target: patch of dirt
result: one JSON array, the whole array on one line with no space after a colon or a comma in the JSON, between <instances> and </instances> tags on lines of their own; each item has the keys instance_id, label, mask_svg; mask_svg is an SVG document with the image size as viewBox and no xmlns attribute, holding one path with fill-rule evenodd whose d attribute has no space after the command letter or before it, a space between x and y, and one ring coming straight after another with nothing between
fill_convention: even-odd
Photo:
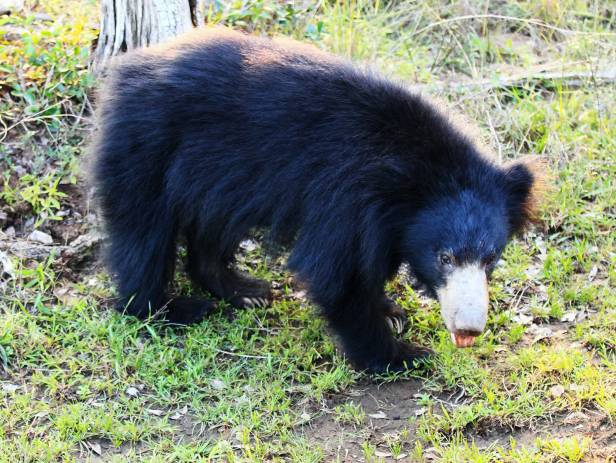
<instances>
[{"instance_id":1,"label":"patch of dirt","mask_svg":"<svg viewBox=\"0 0 616 463\"><path fill-rule=\"evenodd\" d=\"M325 401L318 417L311 420L296 432L325 451L325 461L358 462L365 461L362 443L368 442L377 449L377 457L386 462L407 461L416 440L414 418L422 413L423 408L418 404L417 395L422 390L422 382L417 380L401 381L381 385L367 382L346 393ZM512 437L518 448L537 449L537 438L562 440L571 437L581 438L586 437L592 442L583 462L616 462L616 427L601 415L587 410L554 417L551 422L542 421L529 428L486 427L466 433L465 438L482 450L497 446L509 449ZM365 422L357 426L336 420L334 407L349 402L360 405L365 413ZM391 453L387 442L395 435L400 436L402 451L397 460ZM425 455L426 460L439 459L428 451Z\"/></svg>"},{"instance_id":2,"label":"patch of dirt","mask_svg":"<svg viewBox=\"0 0 616 463\"><path fill-rule=\"evenodd\" d=\"M377 455L385 461L396 461L391 454L387 444L388 438L397 434L409 432L410 437L414 434L414 426L410 419L415 417L421 407L417 403L415 396L420 390L423 384L418 380L400 380L392 383L378 384L367 382L358 386L349 392L326 401L319 416L295 431L309 442L316 444L325 451L325 461L356 462L365 461L361 444L367 441L377 448ZM366 414L364 424L356 426L338 421L333 411L336 406L350 402L360 406ZM401 454L408 454L408 449ZM410 439L406 439L410 445Z\"/></svg>"},{"instance_id":3,"label":"patch of dirt","mask_svg":"<svg viewBox=\"0 0 616 463\"><path fill-rule=\"evenodd\" d=\"M153 416L159 416L163 419L168 419L168 423L174 427L173 433L170 437L175 444L197 443L210 441L214 442L221 439L225 439L229 441L234 441L232 428L220 428L216 426L206 427L196 418L187 413L187 407L179 410L168 410L148 409ZM144 442L127 442L119 446L115 445L107 439L99 438L93 438L81 443L81 447L78 453L78 461L88 461L92 463L105 463L114 457L126 457L132 453L138 455L151 455L150 447ZM152 439L156 441L156 436Z\"/></svg>"},{"instance_id":4,"label":"patch of dirt","mask_svg":"<svg viewBox=\"0 0 616 463\"><path fill-rule=\"evenodd\" d=\"M473 440L478 449L484 449L494 446L501 446L505 448L510 448L510 440L514 439L518 448L522 447L531 449L537 447L537 439L550 440L562 440L572 436L579 439L588 438L592 443L588 453L582 461L587 462L597 462L608 463L616 461L616 427L601 415L590 412L573 412L566 415L554 417L554 421L540 423L528 429L512 429L508 428L492 429L485 429L479 433L467 435L468 440Z\"/></svg>"}]
</instances>

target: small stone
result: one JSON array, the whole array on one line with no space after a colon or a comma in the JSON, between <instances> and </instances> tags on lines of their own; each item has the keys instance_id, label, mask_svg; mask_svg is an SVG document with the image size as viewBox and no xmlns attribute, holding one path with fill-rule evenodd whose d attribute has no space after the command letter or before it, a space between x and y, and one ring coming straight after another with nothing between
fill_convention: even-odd
<instances>
[{"instance_id":1,"label":"small stone","mask_svg":"<svg viewBox=\"0 0 616 463\"><path fill-rule=\"evenodd\" d=\"M147 412L152 415L159 416L161 416L165 413L161 410L157 409L147 409Z\"/></svg>"},{"instance_id":2,"label":"small stone","mask_svg":"<svg viewBox=\"0 0 616 463\"><path fill-rule=\"evenodd\" d=\"M14 271L12 262L6 253L0 251L0 279L10 279L14 275Z\"/></svg>"},{"instance_id":3,"label":"small stone","mask_svg":"<svg viewBox=\"0 0 616 463\"><path fill-rule=\"evenodd\" d=\"M38 242L45 245L50 245L53 243L53 239L49 234L42 232L38 230L34 230L28 237L28 240Z\"/></svg>"},{"instance_id":4,"label":"small stone","mask_svg":"<svg viewBox=\"0 0 616 463\"><path fill-rule=\"evenodd\" d=\"M2 385L2 389L3 391L11 393L16 391L16 390L20 388L20 386L15 384L7 383L3 383Z\"/></svg>"},{"instance_id":5,"label":"small stone","mask_svg":"<svg viewBox=\"0 0 616 463\"><path fill-rule=\"evenodd\" d=\"M595 266L593 266L588 275L588 281L591 282L594 280L598 272L598 268L595 264Z\"/></svg>"},{"instance_id":6,"label":"small stone","mask_svg":"<svg viewBox=\"0 0 616 463\"><path fill-rule=\"evenodd\" d=\"M552 397L557 398L561 397L564 394L565 390L564 386L560 385L555 385L550 388L550 393Z\"/></svg>"},{"instance_id":7,"label":"small stone","mask_svg":"<svg viewBox=\"0 0 616 463\"><path fill-rule=\"evenodd\" d=\"M423 454L423 457L425 461L430 462L437 460L439 458L439 454L438 450L434 447L429 447L431 448L426 449Z\"/></svg>"},{"instance_id":8,"label":"small stone","mask_svg":"<svg viewBox=\"0 0 616 463\"><path fill-rule=\"evenodd\" d=\"M51 21L53 20L52 16L46 13L36 13L35 12L34 17L37 21Z\"/></svg>"},{"instance_id":9,"label":"small stone","mask_svg":"<svg viewBox=\"0 0 616 463\"><path fill-rule=\"evenodd\" d=\"M15 14L23 10L24 6L24 0L0 0L0 14Z\"/></svg>"},{"instance_id":10,"label":"small stone","mask_svg":"<svg viewBox=\"0 0 616 463\"><path fill-rule=\"evenodd\" d=\"M7 238L15 238L16 234L15 228L13 226L9 226L5 231L4 229L4 233Z\"/></svg>"},{"instance_id":11,"label":"small stone","mask_svg":"<svg viewBox=\"0 0 616 463\"><path fill-rule=\"evenodd\" d=\"M226 384L221 380L219 379L215 379L211 381L210 385L211 385L213 389L220 391L225 389L226 388Z\"/></svg>"},{"instance_id":12,"label":"small stone","mask_svg":"<svg viewBox=\"0 0 616 463\"><path fill-rule=\"evenodd\" d=\"M379 411L379 412L372 414L368 414L368 416L374 419L387 419L387 415L382 411Z\"/></svg>"},{"instance_id":13,"label":"small stone","mask_svg":"<svg viewBox=\"0 0 616 463\"><path fill-rule=\"evenodd\" d=\"M126 394L132 397L137 397L139 394L139 390L136 388L131 386L126 389Z\"/></svg>"},{"instance_id":14,"label":"small stone","mask_svg":"<svg viewBox=\"0 0 616 463\"><path fill-rule=\"evenodd\" d=\"M383 451L377 450L374 452L375 456L376 456L380 458L387 458L392 456L391 452L387 451Z\"/></svg>"}]
</instances>

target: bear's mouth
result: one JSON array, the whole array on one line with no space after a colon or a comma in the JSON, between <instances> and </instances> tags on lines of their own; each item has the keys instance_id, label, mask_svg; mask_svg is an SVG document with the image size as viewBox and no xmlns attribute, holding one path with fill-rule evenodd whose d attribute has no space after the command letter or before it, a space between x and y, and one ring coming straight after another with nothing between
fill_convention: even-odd
<instances>
[{"instance_id":1,"label":"bear's mouth","mask_svg":"<svg viewBox=\"0 0 616 463\"><path fill-rule=\"evenodd\" d=\"M457 348L465 348L470 347L475 343L476 336L458 332L459 333L453 333L452 331L451 336L452 340Z\"/></svg>"}]
</instances>

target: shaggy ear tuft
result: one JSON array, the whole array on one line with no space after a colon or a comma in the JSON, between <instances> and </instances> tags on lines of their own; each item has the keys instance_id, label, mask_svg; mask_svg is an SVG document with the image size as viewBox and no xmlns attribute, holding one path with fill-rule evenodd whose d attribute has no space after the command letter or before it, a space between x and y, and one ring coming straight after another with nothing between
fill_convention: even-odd
<instances>
[{"instance_id":1,"label":"shaggy ear tuft","mask_svg":"<svg viewBox=\"0 0 616 463\"><path fill-rule=\"evenodd\" d=\"M547 167L544 162L536 159L527 157L513 162L505 166L505 178L507 198L507 207L512 233L518 233L522 231L532 222L537 221L537 212L539 204L545 188L545 182Z\"/></svg>"}]
</instances>

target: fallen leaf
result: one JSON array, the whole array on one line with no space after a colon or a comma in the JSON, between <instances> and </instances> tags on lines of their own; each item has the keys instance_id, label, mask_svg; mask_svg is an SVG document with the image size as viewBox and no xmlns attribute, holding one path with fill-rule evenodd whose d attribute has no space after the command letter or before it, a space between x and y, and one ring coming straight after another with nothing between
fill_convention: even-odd
<instances>
[{"instance_id":1,"label":"fallen leaf","mask_svg":"<svg viewBox=\"0 0 616 463\"><path fill-rule=\"evenodd\" d=\"M534 317L531 315L524 314L520 313L512 317L512 321L526 326L531 324L533 321Z\"/></svg>"},{"instance_id":2,"label":"fallen leaf","mask_svg":"<svg viewBox=\"0 0 616 463\"><path fill-rule=\"evenodd\" d=\"M427 449L423 452L423 457L425 461L434 461L439 457L437 449L435 447L431 447Z\"/></svg>"},{"instance_id":3,"label":"fallen leaf","mask_svg":"<svg viewBox=\"0 0 616 463\"><path fill-rule=\"evenodd\" d=\"M147 412L150 414L157 416L162 416L164 413L164 411L157 409L147 409Z\"/></svg>"},{"instance_id":4,"label":"fallen leaf","mask_svg":"<svg viewBox=\"0 0 616 463\"><path fill-rule=\"evenodd\" d=\"M87 442L87 446L91 449L90 450L100 456L102 454L102 450L100 444L93 442Z\"/></svg>"},{"instance_id":5,"label":"fallen leaf","mask_svg":"<svg viewBox=\"0 0 616 463\"><path fill-rule=\"evenodd\" d=\"M529 333L534 335L533 339L530 344L534 344L544 339L552 337L553 334L552 329L546 326L531 325L529 329Z\"/></svg>"},{"instance_id":6,"label":"fallen leaf","mask_svg":"<svg viewBox=\"0 0 616 463\"><path fill-rule=\"evenodd\" d=\"M585 422L589 419L588 418L584 413L577 411L579 412L574 412L566 416L563 423L573 425Z\"/></svg>"},{"instance_id":7,"label":"fallen leaf","mask_svg":"<svg viewBox=\"0 0 616 463\"><path fill-rule=\"evenodd\" d=\"M178 420L182 418L183 416L187 414L188 408L189 407L185 406L175 412L171 417L170 415L170 419L174 420Z\"/></svg>"},{"instance_id":8,"label":"fallen leaf","mask_svg":"<svg viewBox=\"0 0 616 463\"><path fill-rule=\"evenodd\" d=\"M244 250L248 252L254 251L258 246L256 242L252 240L248 239L247 239L240 242L239 247Z\"/></svg>"}]
</instances>

